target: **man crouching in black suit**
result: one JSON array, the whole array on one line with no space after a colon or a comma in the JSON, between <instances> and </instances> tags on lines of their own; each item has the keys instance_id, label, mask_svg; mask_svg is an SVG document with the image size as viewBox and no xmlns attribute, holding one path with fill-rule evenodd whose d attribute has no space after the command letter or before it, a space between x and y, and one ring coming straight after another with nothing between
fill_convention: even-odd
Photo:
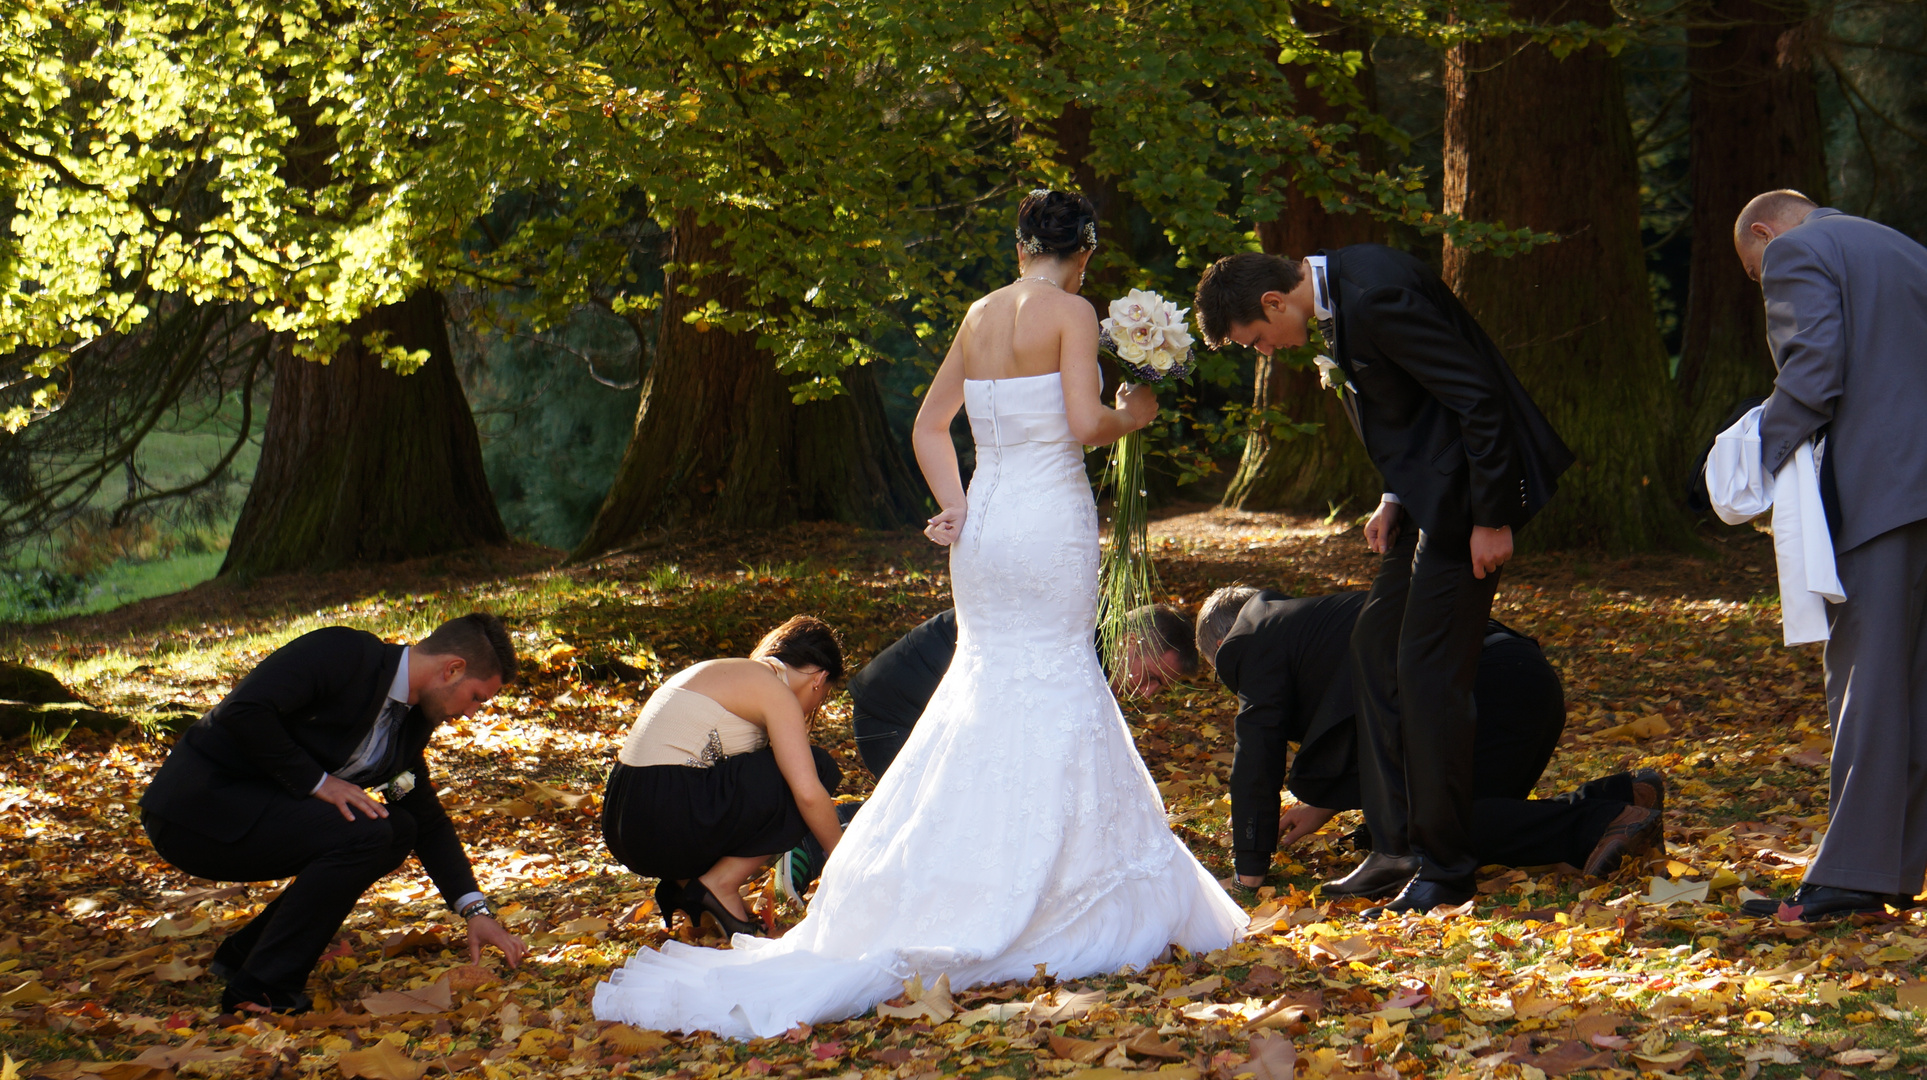
<instances>
[{"instance_id":1,"label":"man crouching in black suit","mask_svg":"<svg viewBox=\"0 0 1927 1080\"><path fill-rule=\"evenodd\" d=\"M515 676L518 659L499 619L479 612L446 622L414 647L387 644L371 633L346 627L317 629L276 650L182 736L141 799L143 825L160 857L187 874L232 883L294 878L278 897L220 945L208 970L227 981L221 1008L301 1012L312 1006L305 983L328 944L366 889L414 853L450 907L466 918L471 956L479 963L483 945L498 946L514 967L527 948L495 920L428 773L424 751L436 726L471 714Z\"/></svg>"},{"instance_id":2,"label":"man crouching in black suit","mask_svg":"<svg viewBox=\"0 0 1927 1080\"><path fill-rule=\"evenodd\" d=\"M1362 591L1293 598L1268 590L1229 585L1212 594L1199 611L1197 652L1240 699L1231 785L1236 882L1247 890L1262 884L1275 851L1315 832L1340 811L1363 807L1356 735L1357 705L1347 652L1369 594ZM1474 746L1470 848L1477 865L1533 866L1566 863L1602 877L1661 842L1665 785L1660 773L1649 769L1601 778L1554 800L1528 800L1564 729L1565 709L1560 679L1533 640L1488 619L1474 687L1478 721ZM1338 881L1324 884L1327 895L1369 895ZM1300 801L1280 816L1282 786ZM1398 892L1405 880L1381 884L1381 894Z\"/></svg>"}]
</instances>

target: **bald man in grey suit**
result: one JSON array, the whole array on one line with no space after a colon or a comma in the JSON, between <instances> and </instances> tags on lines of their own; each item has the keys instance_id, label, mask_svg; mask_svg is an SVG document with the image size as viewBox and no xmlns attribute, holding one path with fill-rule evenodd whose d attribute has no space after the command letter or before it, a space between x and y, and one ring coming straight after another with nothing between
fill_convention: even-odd
<instances>
[{"instance_id":1,"label":"bald man in grey suit","mask_svg":"<svg viewBox=\"0 0 1927 1080\"><path fill-rule=\"evenodd\" d=\"M1736 248L1749 276L1763 285L1772 354L1779 371L1759 423L1764 468L1772 476L1803 442L1822 438L1821 489L1846 601L1828 607L1830 636L1825 648L1825 684L1833 737L1828 831L1798 890L1789 899L1748 901L1746 913L1809 921L1912 903L1927 874L1927 248L1893 229L1816 204L1796 192L1778 190L1754 198L1736 222Z\"/></svg>"}]
</instances>

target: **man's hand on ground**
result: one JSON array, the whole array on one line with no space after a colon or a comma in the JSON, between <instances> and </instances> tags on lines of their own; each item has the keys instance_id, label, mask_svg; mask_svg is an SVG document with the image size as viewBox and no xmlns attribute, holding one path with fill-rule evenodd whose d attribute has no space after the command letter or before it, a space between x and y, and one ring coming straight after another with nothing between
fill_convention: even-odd
<instances>
[{"instance_id":1,"label":"man's hand on ground","mask_svg":"<svg viewBox=\"0 0 1927 1080\"><path fill-rule=\"evenodd\" d=\"M388 816L387 809L360 787L329 774L325 775L320 787L314 791L313 796L334 805L348 822L357 820L354 811L358 809L370 819L384 818Z\"/></svg>"},{"instance_id":2,"label":"man's hand on ground","mask_svg":"<svg viewBox=\"0 0 1927 1080\"><path fill-rule=\"evenodd\" d=\"M519 938L509 932L491 916L477 915L467 920L469 952L473 963L480 965L484 946L492 944L502 951L511 968L519 967L519 963L528 950L527 945Z\"/></svg>"},{"instance_id":3,"label":"man's hand on ground","mask_svg":"<svg viewBox=\"0 0 1927 1080\"><path fill-rule=\"evenodd\" d=\"M1475 577L1483 579L1490 573L1494 573L1513 556L1513 541L1510 525L1496 529L1473 525L1470 546Z\"/></svg>"},{"instance_id":4,"label":"man's hand on ground","mask_svg":"<svg viewBox=\"0 0 1927 1080\"><path fill-rule=\"evenodd\" d=\"M1315 833L1336 815L1337 811L1300 803L1286 810L1279 819L1279 848L1289 847L1305 837Z\"/></svg>"},{"instance_id":5,"label":"man's hand on ground","mask_svg":"<svg viewBox=\"0 0 1927 1080\"><path fill-rule=\"evenodd\" d=\"M1364 535L1369 549L1374 553L1383 554L1393 544L1396 534L1400 511L1400 504L1382 501L1366 523Z\"/></svg>"}]
</instances>

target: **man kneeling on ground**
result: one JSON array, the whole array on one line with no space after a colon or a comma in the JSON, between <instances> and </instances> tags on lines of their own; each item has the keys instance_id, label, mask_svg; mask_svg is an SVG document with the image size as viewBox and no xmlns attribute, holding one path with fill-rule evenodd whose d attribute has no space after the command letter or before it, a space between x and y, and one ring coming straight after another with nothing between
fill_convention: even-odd
<instances>
[{"instance_id":1,"label":"man kneeling on ground","mask_svg":"<svg viewBox=\"0 0 1927 1080\"><path fill-rule=\"evenodd\" d=\"M143 825L160 857L186 873L219 881L244 882L294 878L278 897L218 947L208 971L226 981L221 1008L300 1012L312 1006L304 986L323 952L366 889L414 853L452 910L466 918L471 957L479 963L483 944L496 945L514 967L527 948L495 920L428 773L424 752L433 731L446 720L469 716L516 674L517 660L505 629L493 615L474 613L445 623L414 647L386 644L371 632L332 626L303 635L269 655L216 706L184 732L141 800Z\"/></svg>"},{"instance_id":2,"label":"man kneeling on ground","mask_svg":"<svg viewBox=\"0 0 1927 1080\"><path fill-rule=\"evenodd\" d=\"M1351 632L1368 595L1362 591L1296 598L1236 584L1215 591L1200 609L1196 632L1198 652L1239 700L1231 790L1236 884L1249 890L1263 883L1275 851L1314 833L1341 810L1362 808L1354 686L1349 654ZM1602 877L1661 843L1665 783L1652 769L1600 778L1556 800L1528 800L1564 729L1565 709L1560 679L1533 640L1489 619L1474 690L1477 714L1472 841L1480 865L1534 866L1566 863ZM1382 880L1326 882L1327 895L1395 895L1419 869L1413 860ZM1298 803L1280 815L1281 788L1288 788Z\"/></svg>"}]
</instances>

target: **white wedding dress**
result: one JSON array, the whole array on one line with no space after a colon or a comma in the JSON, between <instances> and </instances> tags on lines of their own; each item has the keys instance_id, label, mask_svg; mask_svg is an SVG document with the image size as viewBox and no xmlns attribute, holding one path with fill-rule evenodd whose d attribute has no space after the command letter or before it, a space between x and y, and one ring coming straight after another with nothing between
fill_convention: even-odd
<instances>
[{"instance_id":1,"label":"white wedding dress","mask_svg":"<svg viewBox=\"0 0 1927 1080\"><path fill-rule=\"evenodd\" d=\"M978 452L961 537L950 553L959 632L955 657L913 733L829 859L806 918L779 940L736 936L729 951L675 943L637 955L595 990L594 1015L651 1029L712 1032L738 1038L773 1036L801 1023L846 1019L898 994L905 977L949 975L953 987L1032 977L1038 964L1062 979L1150 964L1171 941L1198 952L1234 942L1247 917L1170 831L1159 794L1137 752L1093 650L1099 554L1097 518L1079 444L1069 430L1060 377L1054 375L966 382L966 405Z\"/></svg>"}]
</instances>

